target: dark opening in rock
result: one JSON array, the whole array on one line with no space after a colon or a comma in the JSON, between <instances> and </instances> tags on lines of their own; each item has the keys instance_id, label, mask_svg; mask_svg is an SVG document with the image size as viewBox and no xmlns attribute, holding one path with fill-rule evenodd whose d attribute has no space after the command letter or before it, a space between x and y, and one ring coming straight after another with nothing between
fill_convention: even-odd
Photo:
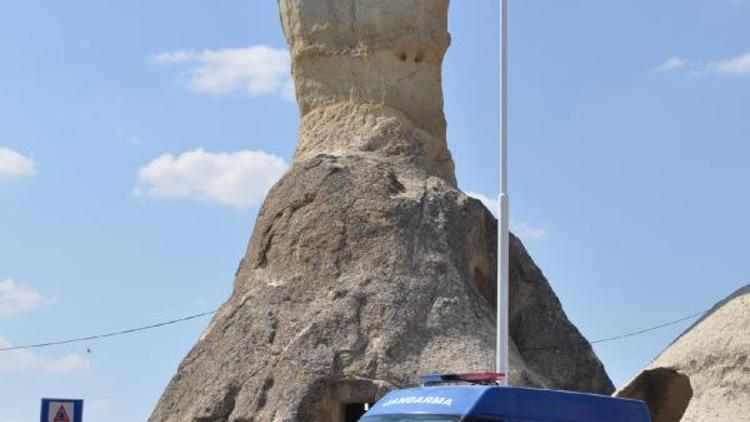
<instances>
[{"instance_id":1,"label":"dark opening in rock","mask_svg":"<svg viewBox=\"0 0 750 422\"><path fill-rule=\"evenodd\" d=\"M671 368L656 368L644 371L626 387L617 393L616 396L643 400L648 405L653 422L679 422L684 414L693 396L693 391L689 377Z\"/></svg>"},{"instance_id":2,"label":"dark opening in rock","mask_svg":"<svg viewBox=\"0 0 750 422\"><path fill-rule=\"evenodd\" d=\"M370 403L350 403L344 405L344 411L342 412L344 416L342 422L354 422L358 421L361 416L369 409Z\"/></svg>"}]
</instances>

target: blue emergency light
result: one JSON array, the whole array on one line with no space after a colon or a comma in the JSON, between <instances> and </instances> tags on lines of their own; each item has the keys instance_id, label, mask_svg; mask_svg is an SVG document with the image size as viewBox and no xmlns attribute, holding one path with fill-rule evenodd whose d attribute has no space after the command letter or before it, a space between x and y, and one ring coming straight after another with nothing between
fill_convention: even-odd
<instances>
[{"instance_id":1,"label":"blue emergency light","mask_svg":"<svg viewBox=\"0 0 750 422\"><path fill-rule=\"evenodd\" d=\"M469 374L429 375L422 378L423 386L390 392L369 409L360 421L365 422L580 422L652 422L646 405L640 401L592 394L521 387L506 387L492 384L500 374L484 373L480 374ZM456 385L466 382L470 385Z\"/></svg>"}]
</instances>

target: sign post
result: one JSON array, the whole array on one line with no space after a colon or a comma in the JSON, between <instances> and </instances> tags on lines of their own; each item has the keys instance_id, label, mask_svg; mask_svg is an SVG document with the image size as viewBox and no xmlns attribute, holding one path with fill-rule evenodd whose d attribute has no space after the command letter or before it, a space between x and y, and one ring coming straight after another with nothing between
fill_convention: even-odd
<instances>
[{"instance_id":1,"label":"sign post","mask_svg":"<svg viewBox=\"0 0 750 422\"><path fill-rule=\"evenodd\" d=\"M43 398L41 405L41 413L40 422L82 422L83 410L83 400L77 399L55 399Z\"/></svg>"}]
</instances>

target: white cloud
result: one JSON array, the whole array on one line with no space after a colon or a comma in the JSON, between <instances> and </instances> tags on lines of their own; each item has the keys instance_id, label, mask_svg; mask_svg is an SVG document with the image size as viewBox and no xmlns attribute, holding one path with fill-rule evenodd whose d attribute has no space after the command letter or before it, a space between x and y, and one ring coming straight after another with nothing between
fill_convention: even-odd
<instances>
[{"instance_id":1,"label":"white cloud","mask_svg":"<svg viewBox=\"0 0 750 422\"><path fill-rule=\"evenodd\" d=\"M98 412L108 410L112 407L112 403L111 399L107 398L100 398L98 399L93 399L87 403L87 409L91 411Z\"/></svg>"},{"instance_id":2,"label":"white cloud","mask_svg":"<svg viewBox=\"0 0 750 422\"><path fill-rule=\"evenodd\" d=\"M192 151L185 152L176 157L171 154L162 154L138 170L138 183L133 192L134 196L175 199L184 198L212 201L242 208L249 207L261 201L269 189L283 174L288 166L283 158L260 151L252 151L244 150L232 153L209 153L200 148Z\"/></svg>"},{"instance_id":3,"label":"white cloud","mask_svg":"<svg viewBox=\"0 0 750 422\"><path fill-rule=\"evenodd\" d=\"M483 194L475 192L469 191L471 192L466 192L466 194L477 199L481 201L496 218L499 211L499 203L498 199L493 199Z\"/></svg>"},{"instance_id":4,"label":"white cloud","mask_svg":"<svg viewBox=\"0 0 750 422\"><path fill-rule=\"evenodd\" d=\"M43 370L51 372L74 372L89 368L89 361L80 354L69 354L69 355L54 359L44 360L39 360L39 365Z\"/></svg>"},{"instance_id":5,"label":"white cloud","mask_svg":"<svg viewBox=\"0 0 750 422\"><path fill-rule=\"evenodd\" d=\"M143 140L140 136L136 134L132 134L125 139L127 143L134 145L141 145L143 144Z\"/></svg>"},{"instance_id":6,"label":"white cloud","mask_svg":"<svg viewBox=\"0 0 750 422\"><path fill-rule=\"evenodd\" d=\"M0 352L0 372L19 371L31 368L35 365L36 359L34 355L27 350L20 349L18 350L13 350ZM4 337L0 336L0 348L12 347L12 344Z\"/></svg>"},{"instance_id":7,"label":"white cloud","mask_svg":"<svg viewBox=\"0 0 750 422\"><path fill-rule=\"evenodd\" d=\"M745 53L729 59L714 62L710 63L706 66L707 72L724 76L750 76L750 53Z\"/></svg>"},{"instance_id":8,"label":"white cloud","mask_svg":"<svg viewBox=\"0 0 750 422\"><path fill-rule=\"evenodd\" d=\"M546 236L546 229L539 227L535 227L525 222L514 226L511 230L520 238L526 240L535 240L540 239ZM499 202L497 199L493 199L483 194L469 191L471 192L466 192L466 194L479 200L489 209L496 218L499 211Z\"/></svg>"},{"instance_id":9,"label":"white cloud","mask_svg":"<svg viewBox=\"0 0 750 422\"><path fill-rule=\"evenodd\" d=\"M5 147L0 146L0 180L17 178L36 174L36 170L32 159L25 156L15 151Z\"/></svg>"},{"instance_id":10,"label":"white cloud","mask_svg":"<svg viewBox=\"0 0 750 422\"><path fill-rule=\"evenodd\" d=\"M513 232L520 238L526 240L537 240L545 237L547 233L545 228L537 227L532 226L525 222L524 222L514 227Z\"/></svg>"},{"instance_id":11,"label":"white cloud","mask_svg":"<svg viewBox=\"0 0 750 422\"><path fill-rule=\"evenodd\" d=\"M0 316L15 314L36 308L46 303L51 301L39 293L31 289L24 284L18 283L12 279L6 279L0 282Z\"/></svg>"},{"instance_id":12,"label":"white cloud","mask_svg":"<svg viewBox=\"0 0 750 422\"><path fill-rule=\"evenodd\" d=\"M700 62L688 60L680 57L672 57L660 65L654 68L654 71L661 72L667 72L681 70L687 68L691 69L690 76L707 76L711 75L720 76L750 76L750 53L744 53L731 58L709 62Z\"/></svg>"},{"instance_id":13,"label":"white cloud","mask_svg":"<svg viewBox=\"0 0 750 422\"><path fill-rule=\"evenodd\" d=\"M660 72L665 72L672 71L680 69L684 67L689 63L688 60L684 59L680 57L671 57L658 66L654 68L655 71Z\"/></svg>"},{"instance_id":14,"label":"white cloud","mask_svg":"<svg viewBox=\"0 0 750 422\"><path fill-rule=\"evenodd\" d=\"M0 352L0 373L31 370L38 370L50 372L73 372L83 370L89 368L89 361L79 354L71 354L58 358L51 359L39 357L28 350L23 349L13 350ZM5 348L14 346L4 337L0 336L0 348Z\"/></svg>"},{"instance_id":15,"label":"white cloud","mask_svg":"<svg viewBox=\"0 0 750 422\"><path fill-rule=\"evenodd\" d=\"M293 86L290 71L290 55L286 49L276 49L262 45L243 48L232 48L215 50L166 52L152 56L152 62L160 64L180 64L189 66L182 78L184 83L191 91L212 94L227 94L237 92L252 96L267 95L279 95L285 98L293 98Z\"/></svg>"},{"instance_id":16,"label":"white cloud","mask_svg":"<svg viewBox=\"0 0 750 422\"><path fill-rule=\"evenodd\" d=\"M132 145L139 146L143 145L143 139L139 134L133 133L126 135L122 130L118 129L116 131L116 135L118 139Z\"/></svg>"}]
</instances>

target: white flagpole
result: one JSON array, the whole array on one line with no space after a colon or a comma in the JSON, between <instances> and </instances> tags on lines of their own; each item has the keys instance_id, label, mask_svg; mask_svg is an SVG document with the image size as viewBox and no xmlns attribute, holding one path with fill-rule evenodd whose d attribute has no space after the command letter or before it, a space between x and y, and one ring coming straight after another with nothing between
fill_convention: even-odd
<instances>
[{"instance_id":1,"label":"white flagpole","mask_svg":"<svg viewBox=\"0 0 750 422\"><path fill-rule=\"evenodd\" d=\"M509 360L508 356L509 348L509 199L507 194L508 160L508 150L507 146L508 138L508 102L507 97L508 51L508 0L500 0L500 171L499 218L498 222L497 295L497 316L496 371L505 375L502 384L508 386L509 368Z\"/></svg>"}]
</instances>

